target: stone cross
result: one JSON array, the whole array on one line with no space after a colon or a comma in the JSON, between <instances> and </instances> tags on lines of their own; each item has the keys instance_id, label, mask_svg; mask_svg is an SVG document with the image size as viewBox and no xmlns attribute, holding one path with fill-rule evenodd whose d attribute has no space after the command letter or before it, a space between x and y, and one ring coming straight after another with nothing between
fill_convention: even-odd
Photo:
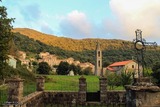
<instances>
[{"instance_id":1,"label":"stone cross","mask_svg":"<svg viewBox=\"0 0 160 107\"><path fill-rule=\"evenodd\" d=\"M145 42L147 41L143 38L142 37L142 31L139 29L138 29L135 31L136 35L136 39L133 40L134 44L134 48L136 49L136 52L138 64L138 78L145 76L144 75L144 51L146 48L146 46L152 46L156 47L157 45L157 43L155 42ZM142 73L141 75L140 68L140 63L142 66Z\"/></svg>"}]
</instances>

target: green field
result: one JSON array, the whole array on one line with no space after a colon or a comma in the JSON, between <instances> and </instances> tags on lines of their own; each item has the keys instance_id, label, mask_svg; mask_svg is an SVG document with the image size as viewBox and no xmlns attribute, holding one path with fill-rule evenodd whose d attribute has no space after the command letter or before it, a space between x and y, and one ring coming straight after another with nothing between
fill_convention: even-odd
<instances>
[{"instance_id":1,"label":"green field","mask_svg":"<svg viewBox=\"0 0 160 107\"><path fill-rule=\"evenodd\" d=\"M82 76L68 76L52 75L47 75L49 76L45 76L46 80L45 85L45 90L49 90L62 91L78 91L79 87L79 78ZM83 76L86 78L87 84L87 91L91 92L98 91L99 89L99 77L97 76ZM117 87L113 90L123 90L123 88L121 85L120 87ZM106 88L109 89L109 86Z\"/></svg>"},{"instance_id":2,"label":"green field","mask_svg":"<svg viewBox=\"0 0 160 107\"><path fill-rule=\"evenodd\" d=\"M46 76L45 89L45 90L49 90L64 91L78 91L79 87L79 80L80 76L64 76L52 75L48 75L50 76ZM88 84L87 85L87 90L90 91L98 91L99 87L98 83L99 83L98 79L99 80L97 76L83 76L85 77Z\"/></svg>"}]
</instances>

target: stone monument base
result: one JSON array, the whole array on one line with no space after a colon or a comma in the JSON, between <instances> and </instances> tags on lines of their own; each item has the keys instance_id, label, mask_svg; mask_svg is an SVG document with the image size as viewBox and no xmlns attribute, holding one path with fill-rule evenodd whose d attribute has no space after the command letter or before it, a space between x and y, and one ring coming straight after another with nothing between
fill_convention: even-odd
<instances>
[{"instance_id":1,"label":"stone monument base","mask_svg":"<svg viewBox=\"0 0 160 107\"><path fill-rule=\"evenodd\" d=\"M132 85L129 85L125 86L126 92L126 101L127 107L160 107L160 87L156 86L153 85L149 80L150 79L144 78L140 78L142 79L137 80L139 79L135 80L138 82L136 82Z\"/></svg>"}]
</instances>

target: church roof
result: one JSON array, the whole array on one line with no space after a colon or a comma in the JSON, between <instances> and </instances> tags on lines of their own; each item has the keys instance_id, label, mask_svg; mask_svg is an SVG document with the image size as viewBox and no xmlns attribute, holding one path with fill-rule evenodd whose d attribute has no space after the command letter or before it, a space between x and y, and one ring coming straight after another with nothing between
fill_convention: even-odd
<instances>
[{"instance_id":1,"label":"church roof","mask_svg":"<svg viewBox=\"0 0 160 107\"><path fill-rule=\"evenodd\" d=\"M109 67L122 66L127 64L131 62L135 62L132 60L128 60L126 61L116 62L110 65L109 66Z\"/></svg>"}]
</instances>

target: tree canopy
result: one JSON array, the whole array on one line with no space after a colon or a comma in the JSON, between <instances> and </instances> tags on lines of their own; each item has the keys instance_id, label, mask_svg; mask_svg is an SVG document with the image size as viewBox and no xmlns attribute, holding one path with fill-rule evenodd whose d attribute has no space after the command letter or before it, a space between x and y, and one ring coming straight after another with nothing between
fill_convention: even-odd
<instances>
[{"instance_id":1,"label":"tree canopy","mask_svg":"<svg viewBox=\"0 0 160 107\"><path fill-rule=\"evenodd\" d=\"M156 62L153 66L152 71L153 71L152 75L154 79L155 79L158 86L160 86L160 62Z\"/></svg>"},{"instance_id":2,"label":"tree canopy","mask_svg":"<svg viewBox=\"0 0 160 107\"><path fill-rule=\"evenodd\" d=\"M50 70L51 72L51 67L49 66L47 62L41 62L40 61L39 66L37 69L38 73L41 74L49 74Z\"/></svg>"},{"instance_id":3,"label":"tree canopy","mask_svg":"<svg viewBox=\"0 0 160 107\"><path fill-rule=\"evenodd\" d=\"M12 27L13 29L12 22L15 20L12 18L8 18L7 15L7 8L3 6L0 6L0 75L3 80L3 72L4 72L3 70L6 65L6 61L8 58L8 54L10 46L9 48L9 42L11 41L12 37L12 31L11 33Z\"/></svg>"},{"instance_id":4,"label":"tree canopy","mask_svg":"<svg viewBox=\"0 0 160 107\"><path fill-rule=\"evenodd\" d=\"M70 70L70 66L68 62L60 62L59 66L57 67L57 71L56 71L58 75L67 75L68 74Z\"/></svg>"}]
</instances>

